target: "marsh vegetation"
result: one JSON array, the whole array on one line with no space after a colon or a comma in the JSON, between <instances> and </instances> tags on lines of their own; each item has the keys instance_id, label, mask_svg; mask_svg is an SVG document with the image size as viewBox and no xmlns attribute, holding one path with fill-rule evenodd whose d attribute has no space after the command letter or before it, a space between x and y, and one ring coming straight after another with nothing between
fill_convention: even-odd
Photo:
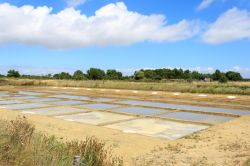
<instances>
[{"instance_id":1,"label":"marsh vegetation","mask_svg":"<svg viewBox=\"0 0 250 166\"><path fill-rule=\"evenodd\" d=\"M80 164L86 166L120 166L124 164L121 159L117 157L112 156L112 151L109 147L108 149L103 142L93 137L86 138L82 141L67 141L65 142L59 139L54 136L48 136L42 133L36 131L35 127L24 117L18 117L16 120L8 122L1 120L0 122L1 126L0 131L0 165L16 166L14 165L23 166L36 165L40 166L45 165L68 166L73 164L73 159L75 155L79 155L81 157Z\"/></svg>"}]
</instances>

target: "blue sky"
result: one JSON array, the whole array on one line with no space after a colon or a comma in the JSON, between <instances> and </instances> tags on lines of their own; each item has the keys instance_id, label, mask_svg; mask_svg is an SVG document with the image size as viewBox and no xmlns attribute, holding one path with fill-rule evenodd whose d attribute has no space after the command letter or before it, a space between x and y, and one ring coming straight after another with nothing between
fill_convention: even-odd
<instances>
[{"instance_id":1,"label":"blue sky","mask_svg":"<svg viewBox=\"0 0 250 166\"><path fill-rule=\"evenodd\" d=\"M96 67L104 69L117 69L127 74L131 74L134 70L142 68L158 68L167 67L172 68L176 67L204 72L211 72L215 69L240 71L245 77L250 77L250 1L246 0L159 0L150 1L140 0L126 0L122 1L108 0L56 0L52 1L42 0L28 0L24 1L18 0L0 0L0 72L4 73L11 68L15 68L26 74L36 74L55 73L61 71L67 71L72 72L77 69L86 70L91 67ZM29 8L24 8L23 5L29 5ZM38 8L45 5L47 8Z\"/></svg>"}]
</instances>

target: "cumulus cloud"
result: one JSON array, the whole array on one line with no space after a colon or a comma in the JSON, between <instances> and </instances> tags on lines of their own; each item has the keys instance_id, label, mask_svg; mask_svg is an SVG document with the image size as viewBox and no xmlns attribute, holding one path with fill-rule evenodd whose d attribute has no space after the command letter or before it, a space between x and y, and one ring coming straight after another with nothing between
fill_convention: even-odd
<instances>
[{"instance_id":1,"label":"cumulus cloud","mask_svg":"<svg viewBox=\"0 0 250 166\"><path fill-rule=\"evenodd\" d=\"M244 78L250 78L250 68L247 68L236 66L232 68L227 70L228 71L233 71L241 73Z\"/></svg>"},{"instance_id":2,"label":"cumulus cloud","mask_svg":"<svg viewBox=\"0 0 250 166\"><path fill-rule=\"evenodd\" d=\"M197 8L197 10L202 10L210 6L214 1L215 0L202 0L202 1Z\"/></svg>"},{"instance_id":3,"label":"cumulus cloud","mask_svg":"<svg viewBox=\"0 0 250 166\"><path fill-rule=\"evenodd\" d=\"M235 40L245 39L249 39L250 37L250 14L248 11L244 10L239 10L239 9L235 7L231 9L230 9L221 15L208 29L203 35L202 37L204 42L214 44L227 42Z\"/></svg>"},{"instance_id":4,"label":"cumulus cloud","mask_svg":"<svg viewBox=\"0 0 250 166\"><path fill-rule=\"evenodd\" d=\"M62 72L69 72L71 74L75 73L73 72L79 69L69 68L53 68L43 67L21 66L0 66L0 74L2 74L6 75L8 71L13 69L18 71L21 73L19 74L30 75L39 75L56 74Z\"/></svg>"},{"instance_id":5,"label":"cumulus cloud","mask_svg":"<svg viewBox=\"0 0 250 166\"><path fill-rule=\"evenodd\" d=\"M67 0L67 6L72 7L76 7L85 3L87 1L85 0Z\"/></svg>"},{"instance_id":6,"label":"cumulus cloud","mask_svg":"<svg viewBox=\"0 0 250 166\"><path fill-rule=\"evenodd\" d=\"M160 42L169 42L183 40L190 38L198 34L200 30L199 22L195 21L182 20L178 23L169 25L163 15L143 15L137 12L129 11L123 2L119 2L106 5L95 12L93 16L87 16L81 13L80 11L73 8L67 8L57 13L52 13L52 8L46 7L46 6L34 8L33 6L26 6L18 7L8 4L9 3L0 4L0 43L16 43L36 45L41 45L50 48L55 48L59 49L84 47L93 46L120 45L127 45L139 42L147 41Z\"/></svg>"}]
</instances>

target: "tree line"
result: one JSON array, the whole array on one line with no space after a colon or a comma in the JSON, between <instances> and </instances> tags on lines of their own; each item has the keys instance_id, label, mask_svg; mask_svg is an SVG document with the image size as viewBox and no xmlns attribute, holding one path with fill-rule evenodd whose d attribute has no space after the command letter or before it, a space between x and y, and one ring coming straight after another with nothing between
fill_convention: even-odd
<instances>
[{"instance_id":1,"label":"tree line","mask_svg":"<svg viewBox=\"0 0 250 166\"><path fill-rule=\"evenodd\" d=\"M242 81L243 79L240 73L232 71L229 71L225 73L218 70L211 74L204 74L197 71L193 71L180 69L165 69L167 68L159 69L142 69L134 72L134 74L130 76L125 76L120 72L114 69L110 69L106 71L98 68L91 68L85 73L80 70L75 71L72 75L66 72L62 72L54 75L50 74L42 76L34 75L20 75L19 71L13 70L9 70L6 76L4 75L0 75L2 77L26 78L37 79L47 79L70 80L139 80L143 81L152 80L162 80L179 79L191 81L193 80L216 81L222 82L233 81Z\"/></svg>"}]
</instances>

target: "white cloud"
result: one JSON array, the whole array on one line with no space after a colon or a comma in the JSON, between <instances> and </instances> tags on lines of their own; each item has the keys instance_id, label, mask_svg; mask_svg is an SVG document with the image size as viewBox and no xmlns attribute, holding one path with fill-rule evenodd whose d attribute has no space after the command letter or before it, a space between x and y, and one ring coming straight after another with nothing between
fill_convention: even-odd
<instances>
[{"instance_id":1,"label":"white cloud","mask_svg":"<svg viewBox=\"0 0 250 166\"><path fill-rule=\"evenodd\" d=\"M124 3L120 2L113 4L109 4L101 8L95 12L95 15L89 17L81 13L80 11L73 8L67 8L57 13L51 13L52 9L45 6L35 8L32 6L26 6L18 7L5 3L0 5L0 43L4 44L9 43L15 43L46 46L46 47L59 49L84 47L93 46L120 45L127 45L139 42L147 41L162 42L169 42L188 39L198 34L199 32L199 22L183 20L175 24L168 25L164 15L143 15L136 12L129 11Z\"/></svg>"},{"instance_id":2,"label":"white cloud","mask_svg":"<svg viewBox=\"0 0 250 166\"><path fill-rule=\"evenodd\" d=\"M231 9L222 14L208 29L203 35L202 37L204 42L214 44L227 42L235 40L245 39L249 39L250 37L250 14L248 11L244 10L240 10L235 7Z\"/></svg>"},{"instance_id":3,"label":"white cloud","mask_svg":"<svg viewBox=\"0 0 250 166\"><path fill-rule=\"evenodd\" d=\"M67 0L67 6L70 7L76 7L85 3L87 1L85 0Z\"/></svg>"},{"instance_id":4,"label":"white cloud","mask_svg":"<svg viewBox=\"0 0 250 166\"><path fill-rule=\"evenodd\" d=\"M202 10L210 6L214 1L215 0L202 0L202 1L197 8L197 10Z\"/></svg>"},{"instance_id":5,"label":"white cloud","mask_svg":"<svg viewBox=\"0 0 250 166\"><path fill-rule=\"evenodd\" d=\"M250 68L247 68L236 66L232 68L227 70L228 71L233 71L241 73L244 78L250 78Z\"/></svg>"},{"instance_id":6,"label":"white cloud","mask_svg":"<svg viewBox=\"0 0 250 166\"><path fill-rule=\"evenodd\" d=\"M40 67L24 66L0 66L0 74L2 74L6 75L8 71L12 69L16 70L20 72L20 74L29 75L41 75L52 74L56 74L62 72L70 72L68 73L72 74L78 69L70 68L54 68Z\"/></svg>"},{"instance_id":7,"label":"white cloud","mask_svg":"<svg viewBox=\"0 0 250 166\"><path fill-rule=\"evenodd\" d=\"M193 71L197 71L201 73L210 73L211 74L216 70L212 67L195 67L193 68L189 68L189 70Z\"/></svg>"}]
</instances>

